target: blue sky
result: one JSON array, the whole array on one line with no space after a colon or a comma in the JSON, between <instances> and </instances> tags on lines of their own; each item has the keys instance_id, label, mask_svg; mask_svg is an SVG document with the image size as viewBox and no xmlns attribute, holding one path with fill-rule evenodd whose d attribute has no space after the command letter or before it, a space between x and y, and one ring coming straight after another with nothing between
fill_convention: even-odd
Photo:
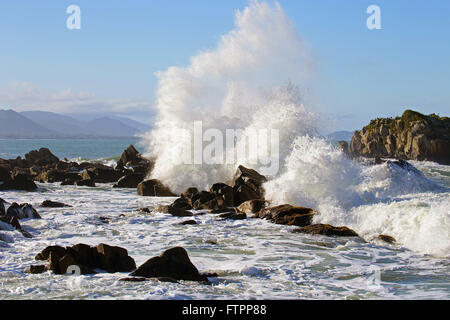
<instances>
[{"instance_id":1,"label":"blue sky","mask_svg":"<svg viewBox=\"0 0 450 320\"><path fill-rule=\"evenodd\" d=\"M200 0L180 1L161 0L143 1L55 0L27 1L18 0L0 2L0 34L2 44L0 70L0 109L7 106L16 109L46 109L63 112L87 112L89 108L79 109L80 101L88 101L87 106L96 107L102 112L113 111L145 120L151 109L157 82L154 73L174 65L185 66L191 57L201 50L214 48L219 38L234 27L234 10L245 8L248 2L239 0L213 1ZM336 120L334 130L358 129L374 117L399 115L407 107L426 113L450 114L450 1L388 0L344 0L280 0L279 2L298 31L306 40L317 62L320 84L314 92L322 110ZM72 4L80 5L82 13L82 29L71 31L66 28L66 8ZM382 30L367 30L366 25L366 9L371 3L381 7Z\"/></svg>"}]
</instances>

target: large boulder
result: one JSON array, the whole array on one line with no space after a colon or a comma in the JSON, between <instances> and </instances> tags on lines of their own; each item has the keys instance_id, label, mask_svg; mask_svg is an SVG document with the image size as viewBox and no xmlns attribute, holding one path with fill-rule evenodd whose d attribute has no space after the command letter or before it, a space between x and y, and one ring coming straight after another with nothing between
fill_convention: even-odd
<instances>
[{"instance_id":1,"label":"large boulder","mask_svg":"<svg viewBox=\"0 0 450 320\"><path fill-rule=\"evenodd\" d=\"M165 278L171 278L177 280L208 282L208 280L206 276L199 273L198 269L194 266L190 260L187 251L183 248L177 247L165 251L160 256L151 258L130 275L135 277L154 278L164 277Z\"/></svg>"},{"instance_id":2,"label":"large boulder","mask_svg":"<svg viewBox=\"0 0 450 320\"><path fill-rule=\"evenodd\" d=\"M40 165L40 166L57 163L59 162L59 158L52 154L50 150L47 148L42 148L37 151L38 150L33 150L26 154L25 156L25 160L32 164Z\"/></svg>"},{"instance_id":3,"label":"large boulder","mask_svg":"<svg viewBox=\"0 0 450 320\"><path fill-rule=\"evenodd\" d=\"M138 195L143 196L164 197L172 197L176 196L171 190L160 181L156 179L151 179L153 180L147 180L140 183L137 187L137 191Z\"/></svg>"},{"instance_id":4,"label":"large boulder","mask_svg":"<svg viewBox=\"0 0 450 320\"><path fill-rule=\"evenodd\" d=\"M260 199L264 199L264 194L263 183L267 181L266 177L260 174L255 170L246 168L242 166L239 166L234 176L232 184L233 189L234 193L234 201L235 206L238 206L244 202L250 200Z\"/></svg>"},{"instance_id":5,"label":"large boulder","mask_svg":"<svg viewBox=\"0 0 450 320\"><path fill-rule=\"evenodd\" d=\"M295 207L286 203L285 205L280 205L278 206L265 208L255 214L255 217L268 220L277 224L290 225L303 227L311 224L315 213L313 209L302 207Z\"/></svg>"},{"instance_id":6,"label":"large boulder","mask_svg":"<svg viewBox=\"0 0 450 320\"><path fill-rule=\"evenodd\" d=\"M343 237L358 237L358 234L354 231L346 227L336 227L326 224L314 224L316 225L311 225L303 227L293 230L293 232L298 233L302 233L314 235L336 236Z\"/></svg>"},{"instance_id":7,"label":"large boulder","mask_svg":"<svg viewBox=\"0 0 450 320\"><path fill-rule=\"evenodd\" d=\"M401 117L393 118L382 118L374 120L360 131L356 131L353 136L350 146L350 153L354 156L358 156L374 158L391 158L434 161L443 164L450 165L450 118L446 117L441 117L434 114L427 116L411 110L406 110Z\"/></svg>"}]
</instances>

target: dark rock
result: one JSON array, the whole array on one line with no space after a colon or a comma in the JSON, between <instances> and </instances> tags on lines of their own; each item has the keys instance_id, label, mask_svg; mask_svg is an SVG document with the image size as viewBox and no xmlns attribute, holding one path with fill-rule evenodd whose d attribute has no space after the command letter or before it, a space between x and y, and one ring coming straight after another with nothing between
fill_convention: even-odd
<instances>
[{"instance_id":1,"label":"dark rock","mask_svg":"<svg viewBox=\"0 0 450 320\"><path fill-rule=\"evenodd\" d=\"M22 228L17 217L13 216L0 216L0 222L2 222L10 225L17 230L26 238L32 238L32 235L26 231L22 229Z\"/></svg>"},{"instance_id":2,"label":"dark rock","mask_svg":"<svg viewBox=\"0 0 450 320\"><path fill-rule=\"evenodd\" d=\"M232 186L233 186L235 206L238 206L244 202L250 200L260 199L264 199L264 194L263 183L267 181L266 177L261 175L255 170L246 168L242 166L239 166L234 176Z\"/></svg>"},{"instance_id":3,"label":"dark rock","mask_svg":"<svg viewBox=\"0 0 450 320\"><path fill-rule=\"evenodd\" d=\"M241 213L232 212L228 213L220 214L219 217L221 218L233 220L243 220L247 219L247 215L245 213Z\"/></svg>"},{"instance_id":4,"label":"dark rock","mask_svg":"<svg viewBox=\"0 0 450 320\"><path fill-rule=\"evenodd\" d=\"M133 172L136 173L143 174L144 176L150 174L153 169L154 165L154 161L145 158L137 151L133 145L131 145L122 153L121 157L117 163L116 169L122 170L126 167L131 167Z\"/></svg>"},{"instance_id":5,"label":"dark rock","mask_svg":"<svg viewBox=\"0 0 450 320\"><path fill-rule=\"evenodd\" d=\"M28 267L22 272L26 273L35 274L40 274L45 272L46 270L47 272L47 267L44 265L32 265Z\"/></svg>"},{"instance_id":6,"label":"dark rock","mask_svg":"<svg viewBox=\"0 0 450 320\"><path fill-rule=\"evenodd\" d=\"M6 215L5 204L8 204L8 202L1 198L0 199L0 216L2 216Z\"/></svg>"},{"instance_id":7,"label":"dark rock","mask_svg":"<svg viewBox=\"0 0 450 320\"><path fill-rule=\"evenodd\" d=\"M40 151L35 150L31 151L25 155L25 159L30 163L42 166L42 165L46 165L59 162L59 158L52 154L50 150L47 148L42 148L38 150Z\"/></svg>"},{"instance_id":8,"label":"dark rock","mask_svg":"<svg viewBox=\"0 0 450 320\"><path fill-rule=\"evenodd\" d=\"M233 207L234 205L234 193L233 188L223 183L216 183L210 188L210 192L216 196L217 197L219 197L223 199L223 206L228 207Z\"/></svg>"},{"instance_id":9,"label":"dark rock","mask_svg":"<svg viewBox=\"0 0 450 320\"><path fill-rule=\"evenodd\" d=\"M11 177L10 168L9 168L5 166L0 166L0 181L5 182L11 180Z\"/></svg>"},{"instance_id":10,"label":"dark rock","mask_svg":"<svg viewBox=\"0 0 450 320\"><path fill-rule=\"evenodd\" d=\"M390 236L381 234L381 235L378 236L377 239L383 241L387 243L392 244L396 243L396 239Z\"/></svg>"},{"instance_id":11,"label":"dark rock","mask_svg":"<svg viewBox=\"0 0 450 320\"><path fill-rule=\"evenodd\" d=\"M136 265L134 259L129 256L127 250L123 248L115 246L111 246L104 244L99 244L97 247L97 252L99 256L99 268L111 273L118 272L130 272L136 269Z\"/></svg>"},{"instance_id":12,"label":"dark rock","mask_svg":"<svg viewBox=\"0 0 450 320\"><path fill-rule=\"evenodd\" d=\"M46 200L42 202L40 206L42 207L51 208L58 208L67 207L71 207L73 206L69 205L59 202L48 200Z\"/></svg>"},{"instance_id":13,"label":"dark rock","mask_svg":"<svg viewBox=\"0 0 450 320\"><path fill-rule=\"evenodd\" d=\"M76 182L74 181L78 181L82 179L78 172L65 171L56 169L49 169L51 170L46 170L41 172L40 174L35 177L35 180L42 182L53 183L58 182L62 182L66 180Z\"/></svg>"},{"instance_id":14,"label":"dark rock","mask_svg":"<svg viewBox=\"0 0 450 320\"><path fill-rule=\"evenodd\" d=\"M197 222L194 220L186 220L188 221L184 221L180 224L183 225L197 225Z\"/></svg>"},{"instance_id":15,"label":"dark rock","mask_svg":"<svg viewBox=\"0 0 450 320\"><path fill-rule=\"evenodd\" d=\"M50 256L50 253L53 253L54 257L56 257L58 260L67 254L67 250L63 247L59 246L48 246L35 256L35 259L38 260L45 261L43 260L48 260Z\"/></svg>"},{"instance_id":16,"label":"dark rock","mask_svg":"<svg viewBox=\"0 0 450 320\"><path fill-rule=\"evenodd\" d=\"M10 217L14 217L20 220L20 219L24 219L27 217L20 206L20 205L15 202L9 206L9 207L6 212L6 216Z\"/></svg>"},{"instance_id":17,"label":"dark rock","mask_svg":"<svg viewBox=\"0 0 450 320\"><path fill-rule=\"evenodd\" d=\"M33 182L30 175L26 174L19 173L17 174L13 174L10 181L4 181L4 183L0 185L0 190L13 190L30 191L34 191L37 189L37 185Z\"/></svg>"},{"instance_id":18,"label":"dark rock","mask_svg":"<svg viewBox=\"0 0 450 320\"><path fill-rule=\"evenodd\" d=\"M182 197L188 200L189 200L191 207L192 205L192 201L191 201L193 197L199 194L199 190L198 189L194 187L191 187L187 189L181 194L181 198Z\"/></svg>"},{"instance_id":19,"label":"dark rock","mask_svg":"<svg viewBox=\"0 0 450 320\"><path fill-rule=\"evenodd\" d=\"M141 174L132 173L122 177L117 182L113 187L116 188L137 188L137 186L144 180L144 176L145 175Z\"/></svg>"},{"instance_id":20,"label":"dark rock","mask_svg":"<svg viewBox=\"0 0 450 320\"><path fill-rule=\"evenodd\" d=\"M152 258L139 267L136 271L131 274L131 276L135 276L149 278L154 278L165 277L172 278L176 280L198 281L205 282L209 282L206 276L200 274L197 268L191 262L185 249L180 247L176 247L165 251L161 256Z\"/></svg>"},{"instance_id":21,"label":"dark rock","mask_svg":"<svg viewBox=\"0 0 450 320\"><path fill-rule=\"evenodd\" d=\"M314 210L309 208L299 207L295 207L288 204L277 206L263 209L256 214L255 217L263 219L267 219L277 224L290 225L298 226L302 227L310 225L312 221L314 214Z\"/></svg>"},{"instance_id":22,"label":"dark rock","mask_svg":"<svg viewBox=\"0 0 450 320\"><path fill-rule=\"evenodd\" d=\"M138 195L143 196L164 197L171 197L176 196L169 188L162 184L159 180L155 179L151 179L153 180L147 180L142 182L138 184L137 191Z\"/></svg>"},{"instance_id":23,"label":"dark rock","mask_svg":"<svg viewBox=\"0 0 450 320\"><path fill-rule=\"evenodd\" d=\"M186 210L191 210L192 208L188 201L184 198L177 198L168 208L168 213L173 214L171 215L181 217L188 216L192 216L193 214Z\"/></svg>"},{"instance_id":24,"label":"dark rock","mask_svg":"<svg viewBox=\"0 0 450 320\"><path fill-rule=\"evenodd\" d=\"M241 204L237 209L239 211L248 214L256 213L266 207L267 203L267 201L263 200L250 200Z\"/></svg>"},{"instance_id":25,"label":"dark rock","mask_svg":"<svg viewBox=\"0 0 450 320\"><path fill-rule=\"evenodd\" d=\"M400 159L425 160L432 161L448 165L450 164L450 118L446 117L441 117L434 114L427 116L411 110L406 110L401 117L393 118L384 118L373 120L365 127L360 131L356 131L353 136L350 146L350 151L353 156L358 156L374 158L393 158Z\"/></svg>"},{"instance_id":26,"label":"dark rock","mask_svg":"<svg viewBox=\"0 0 450 320\"><path fill-rule=\"evenodd\" d=\"M126 277L128 278L123 278L119 279L119 281L128 282L142 282L149 281L149 279L141 277Z\"/></svg>"},{"instance_id":27,"label":"dark rock","mask_svg":"<svg viewBox=\"0 0 450 320\"><path fill-rule=\"evenodd\" d=\"M81 174L81 176L83 180L92 180L98 183L111 183L116 182L120 179L126 174L121 171L115 170L113 168L105 166L106 167L97 167L91 168L84 170Z\"/></svg>"},{"instance_id":28,"label":"dark rock","mask_svg":"<svg viewBox=\"0 0 450 320\"><path fill-rule=\"evenodd\" d=\"M31 205L27 203L23 204L20 205L22 206L20 206L26 218L33 219L41 219L41 217L35 208Z\"/></svg>"},{"instance_id":29,"label":"dark rock","mask_svg":"<svg viewBox=\"0 0 450 320\"><path fill-rule=\"evenodd\" d=\"M95 181L91 179L85 179L87 180L82 180L76 181L76 185L79 186L95 187L96 185L95 186Z\"/></svg>"},{"instance_id":30,"label":"dark rock","mask_svg":"<svg viewBox=\"0 0 450 320\"><path fill-rule=\"evenodd\" d=\"M315 224L317 225L311 225L296 229L292 232L299 233L303 233L315 235L335 236L344 237L358 237L358 234L354 231L346 227L336 227L329 225L319 224Z\"/></svg>"}]
</instances>

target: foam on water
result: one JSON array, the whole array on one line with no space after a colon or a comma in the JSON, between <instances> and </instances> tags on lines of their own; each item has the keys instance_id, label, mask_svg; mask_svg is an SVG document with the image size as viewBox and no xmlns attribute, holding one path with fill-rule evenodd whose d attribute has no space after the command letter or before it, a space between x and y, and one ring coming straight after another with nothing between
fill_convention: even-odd
<instances>
[{"instance_id":1,"label":"foam on water","mask_svg":"<svg viewBox=\"0 0 450 320\"><path fill-rule=\"evenodd\" d=\"M183 226L179 223L185 219L159 213L143 214L138 211L139 207L170 203L174 198L138 197L133 190L113 189L111 184L99 184L94 193L92 188L51 184L39 184L40 190L34 193L14 192L1 192L0 196L10 201L29 202L37 208L43 220L22 220L22 226L35 237L31 239L24 238L19 232L10 229L0 231L12 240L0 248L0 273L1 299L231 299L282 299L305 298L309 299L364 298L377 299L396 298L450 298L448 275L450 271L448 260L418 255L401 247L374 242L368 243L356 239L320 237L291 233L289 227L276 225L260 219L249 219L241 221L223 221L215 215L193 216L199 225ZM100 274L76 277L60 276L49 273L33 275L23 273L24 267L37 263L33 257L48 245L73 245L77 243L97 244L101 242L125 247L138 265L171 247L182 246L186 248L193 263L203 272L216 272L220 276L211 279L213 285L207 286L188 282L183 284L161 283L155 280L144 283L129 283L117 281L127 274ZM40 208L39 203L48 198L71 204L73 208ZM98 217L106 217L110 219L108 224L102 223ZM378 270L381 274L380 282L375 276Z\"/></svg>"}]
</instances>

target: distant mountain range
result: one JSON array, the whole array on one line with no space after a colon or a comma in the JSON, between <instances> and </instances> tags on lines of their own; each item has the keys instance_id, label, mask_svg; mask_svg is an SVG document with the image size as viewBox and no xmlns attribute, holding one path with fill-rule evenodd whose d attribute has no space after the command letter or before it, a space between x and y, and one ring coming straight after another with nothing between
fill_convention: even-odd
<instances>
[{"instance_id":1,"label":"distant mountain range","mask_svg":"<svg viewBox=\"0 0 450 320\"><path fill-rule=\"evenodd\" d=\"M58 114L50 112L38 111L34 111L16 112L12 110L0 110L0 138L24 139L29 138L125 138L132 137L150 130L150 126L134 120L123 117L113 116L102 116L97 118L86 120L72 116Z\"/></svg>"}]
</instances>

